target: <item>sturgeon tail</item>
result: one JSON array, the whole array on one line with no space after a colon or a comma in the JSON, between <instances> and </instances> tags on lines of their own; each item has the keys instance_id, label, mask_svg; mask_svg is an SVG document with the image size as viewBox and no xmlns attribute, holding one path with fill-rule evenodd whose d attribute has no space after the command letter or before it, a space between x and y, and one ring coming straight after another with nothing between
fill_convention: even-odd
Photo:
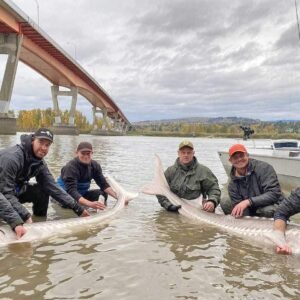
<instances>
[{"instance_id":1,"label":"sturgeon tail","mask_svg":"<svg viewBox=\"0 0 300 300\"><path fill-rule=\"evenodd\" d=\"M125 199L125 203L127 201L129 201L137 197L138 195L138 193L133 193L125 190L113 177L109 176L106 177L106 178L109 184L112 188L117 194L118 198L122 195Z\"/></svg>"},{"instance_id":2,"label":"sturgeon tail","mask_svg":"<svg viewBox=\"0 0 300 300\"><path fill-rule=\"evenodd\" d=\"M141 190L142 193L153 195L165 195L165 189L169 190L169 186L164 174L164 171L162 163L158 155L156 153L155 156L155 169L154 180L150 183L144 186Z\"/></svg>"}]
</instances>

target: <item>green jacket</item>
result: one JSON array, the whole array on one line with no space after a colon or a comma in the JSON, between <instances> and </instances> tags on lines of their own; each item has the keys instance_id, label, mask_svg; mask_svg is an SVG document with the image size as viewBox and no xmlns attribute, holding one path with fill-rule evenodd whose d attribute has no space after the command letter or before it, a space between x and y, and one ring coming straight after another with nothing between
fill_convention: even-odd
<instances>
[{"instance_id":1,"label":"green jacket","mask_svg":"<svg viewBox=\"0 0 300 300\"><path fill-rule=\"evenodd\" d=\"M174 165L169 167L165 172L165 176L167 180L170 187L171 191L181 198L189 200L197 199L202 193L203 199L208 199L214 201L215 207L219 204L220 200L221 193L216 176L212 172L210 169L205 166L198 163L198 162L195 156L193 162L189 166L181 165L178 157L174 164ZM161 206L167 209L171 202L167 198L163 196L157 195L158 200Z\"/></svg>"}]
</instances>

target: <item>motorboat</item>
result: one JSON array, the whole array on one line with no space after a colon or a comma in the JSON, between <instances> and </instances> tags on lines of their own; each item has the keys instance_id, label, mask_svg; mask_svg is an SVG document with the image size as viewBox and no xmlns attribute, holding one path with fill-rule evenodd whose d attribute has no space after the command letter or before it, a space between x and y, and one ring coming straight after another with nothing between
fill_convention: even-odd
<instances>
[{"instance_id":1,"label":"motorboat","mask_svg":"<svg viewBox=\"0 0 300 300\"><path fill-rule=\"evenodd\" d=\"M259 160L264 161L272 165L276 172L282 189L285 191L289 191L297 187L300 187L300 153L299 142L296 140L273 140L271 147L267 148L259 148L255 149L247 148L249 152L251 158ZM228 176L230 174L231 166L229 159L228 151L218 151L219 156L222 163Z\"/></svg>"}]
</instances>

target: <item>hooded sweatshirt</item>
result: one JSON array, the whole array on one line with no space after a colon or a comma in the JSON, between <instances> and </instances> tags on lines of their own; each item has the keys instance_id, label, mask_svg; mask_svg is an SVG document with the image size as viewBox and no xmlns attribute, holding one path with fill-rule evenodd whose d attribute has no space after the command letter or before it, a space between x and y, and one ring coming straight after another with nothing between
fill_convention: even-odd
<instances>
[{"instance_id":1,"label":"hooded sweatshirt","mask_svg":"<svg viewBox=\"0 0 300 300\"><path fill-rule=\"evenodd\" d=\"M53 197L54 199L72 209L77 215L81 215L84 209L71 197L57 185L44 160L36 158L33 153L32 146L33 135L21 135L21 144L1 150L0 153L0 218L4 219L13 229L17 226L23 224L30 216L29 211L18 201L18 190L24 185L26 185L31 178L35 177L37 182L45 193Z\"/></svg>"}]
</instances>

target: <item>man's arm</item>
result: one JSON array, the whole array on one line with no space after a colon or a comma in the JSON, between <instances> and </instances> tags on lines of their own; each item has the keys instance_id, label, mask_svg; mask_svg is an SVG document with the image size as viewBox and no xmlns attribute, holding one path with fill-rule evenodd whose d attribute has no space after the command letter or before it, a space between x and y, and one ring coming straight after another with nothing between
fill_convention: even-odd
<instances>
[{"instance_id":1,"label":"man's arm","mask_svg":"<svg viewBox=\"0 0 300 300\"><path fill-rule=\"evenodd\" d=\"M211 202L214 204L214 208L220 203L221 193L217 178L216 177L209 168L205 167L205 171L206 173L204 179L201 183L202 188L202 192L206 194L208 198L206 202L204 205L209 206L207 205L208 203L207 202Z\"/></svg>"},{"instance_id":2,"label":"man's arm","mask_svg":"<svg viewBox=\"0 0 300 300\"><path fill-rule=\"evenodd\" d=\"M251 204L250 199L243 199L243 197L240 193L237 186L237 182L236 184L233 180L231 180L228 185L228 192L230 199L232 203L233 208L231 212L231 216L232 215L235 217L240 217L244 215L244 211L249 207L251 206Z\"/></svg>"},{"instance_id":3,"label":"man's arm","mask_svg":"<svg viewBox=\"0 0 300 300\"><path fill-rule=\"evenodd\" d=\"M45 164L38 175L36 177L37 182L41 185L42 189L46 192L53 198L57 201L72 209L78 216L85 216L90 215L84 209L84 208L79 205L76 200L73 199L67 192L60 188L56 182L55 181L46 164Z\"/></svg>"},{"instance_id":4,"label":"man's arm","mask_svg":"<svg viewBox=\"0 0 300 300\"><path fill-rule=\"evenodd\" d=\"M64 184L64 187L67 193L74 199L78 202L80 203L80 201L79 201L82 196L78 191L78 176L79 172L80 171L76 170L75 166L71 165L72 164L67 164L62 170L61 178Z\"/></svg>"},{"instance_id":5,"label":"man's arm","mask_svg":"<svg viewBox=\"0 0 300 300\"><path fill-rule=\"evenodd\" d=\"M291 216L296 214L300 212L300 188L298 188L293 191L292 191L290 196L282 201L274 215L274 230L282 233L285 234L286 228L286 223L287 221ZM291 254L292 252L291 248L286 243L282 245L276 247L276 252L280 254Z\"/></svg>"},{"instance_id":6,"label":"man's arm","mask_svg":"<svg viewBox=\"0 0 300 300\"><path fill-rule=\"evenodd\" d=\"M24 223L29 217L30 219L30 214L26 208L21 204L16 196L15 187L16 189L16 175L19 169L17 160L3 155L0 159L0 191L2 192L2 196L0 200L0 205L1 217L13 228L18 225Z\"/></svg>"},{"instance_id":7,"label":"man's arm","mask_svg":"<svg viewBox=\"0 0 300 300\"><path fill-rule=\"evenodd\" d=\"M17 212L14 209L10 202L10 200L9 202L1 192L0 195L0 218L1 218L10 225L11 228L14 229L18 226L23 225L24 222Z\"/></svg>"},{"instance_id":8,"label":"man's arm","mask_svg":"<svg viewBox=\"0 0 300 300\"><path fill-rule=\"evenodd\" d=\"M102 169L99 163L95 161L92 161L93 173L93 178L98 186L99 186L102 191L104 191L108 188L110 187L110 186L106 180L102 172ZM114 194L109 194L115 198L117 198L112 195Z\"/></svg>"},{"instance_id":9,"label":"man's arm","mask_svg":"<svg viewBox=\"0 0 300 300\"><path fill-rule=\"evenodd\" d=\"M261 186L262 194L258 196L252 197L251 198L251 205L255 207L258 207L270 205L277 203L282 197L282 193L281 191L279 182L276 173L274 169L271 165L267 164L266 163L260 171L259 169L259 182Z\"/></svg>"},{"instance_id":10,"label":"man's arm","mask_svg":"<svg viewBox=\"0 0 300 300\"><path fill-rule=\"evenodd\" d=\"M160 195L156 195L158 201L162 207L171 212L176 212L182 207L179 205L174 205L164 196ZM170 186L172 175L169 167L164 173L167 181Z\"/></svg>"}]
</instances>

